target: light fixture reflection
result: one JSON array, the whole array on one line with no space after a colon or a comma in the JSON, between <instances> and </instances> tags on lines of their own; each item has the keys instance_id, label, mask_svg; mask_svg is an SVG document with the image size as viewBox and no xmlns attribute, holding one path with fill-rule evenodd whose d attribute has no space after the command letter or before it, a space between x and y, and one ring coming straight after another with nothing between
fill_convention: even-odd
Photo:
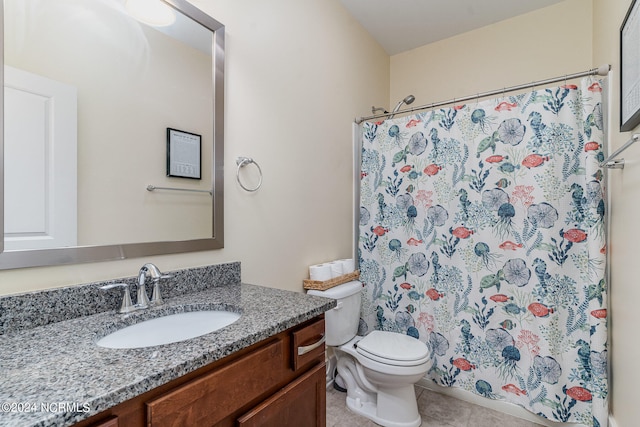
<instances>
[{"instance_id":1,"label":"light fixture reflection","mask_svg":"<svg viewBox=\"0 0 640 427\"><path fill-rule=\"evenodd\" d=\"M171 25L175 22L176 18L175 12L170 6L159 0L126 0L125 7L131 16L139 21L149 25L159 27Z\"/></svg>"}]
</instances>

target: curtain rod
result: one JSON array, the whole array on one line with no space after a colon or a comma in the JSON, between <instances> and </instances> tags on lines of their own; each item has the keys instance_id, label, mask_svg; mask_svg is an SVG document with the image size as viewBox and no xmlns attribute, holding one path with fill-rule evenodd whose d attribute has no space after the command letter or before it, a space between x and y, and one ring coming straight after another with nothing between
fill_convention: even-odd
<instances>
[{"instance_id":1,"label":"curtain rod","mask_svg":"<svg viewBox=\"0 0 640 427\"><path fill-rule=\"evenodd\" d=\"M454 103L462 102L505 93L549 84L561 81L573 79L591 75L606 76L611 68L609 64L603 64L605 65L585 71L533 82L477 94L459 98L454 98L450 100L437 102L430 104L419 106L398 111L394 115L402 114L421 110L430 109ZM389 113L384 114L380 114L363 117L358 117L354 119L355 123L359 124L364 121L384 117L388 117Z\"/></svg>"}]
</instances>

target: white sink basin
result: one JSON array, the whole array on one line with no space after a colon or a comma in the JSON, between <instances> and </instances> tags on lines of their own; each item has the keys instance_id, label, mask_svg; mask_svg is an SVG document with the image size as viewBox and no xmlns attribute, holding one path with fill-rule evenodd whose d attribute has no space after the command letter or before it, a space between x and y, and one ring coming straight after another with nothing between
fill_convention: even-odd
<instances>
[{"instance_id":1,"label":"white sink basin","mask_svg":"<svg viewBox=\"0 0 640 427\"><path fill-rule=\"evenodd\" d=\"M232 312L208 310L178 313L152 319L120 329L97 341L97 345L101 347L122 349L147 347L172 343L191 339L215 331L231 324L240 318L240 314Z\"/></svg>"}]
</instances>

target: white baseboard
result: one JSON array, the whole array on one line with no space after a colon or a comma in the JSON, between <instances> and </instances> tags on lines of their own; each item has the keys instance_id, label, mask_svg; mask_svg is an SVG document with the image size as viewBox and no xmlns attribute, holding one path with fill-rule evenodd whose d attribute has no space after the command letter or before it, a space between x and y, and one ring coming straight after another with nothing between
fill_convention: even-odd
<instances>
[{"instance_id":1,"label":"white baseboard","mask_svg":"<svg viewBox=\"0 0 640 427\"><path fill-rule=\"evenodd\" d=\"M557 423L536 415L517 405L510 403L486 398L464 390L454 387L442 387L437 385L431 381L423 378L416 385L432 391L456 398L467 402L504 413L519 418L550 427L556 427L560 426L565 427L571 426L578 427L584 427L583 424L573 423ZM616 427L615 424L611 424L611 416L609 427Z\"/></svg>"}]
</instances>

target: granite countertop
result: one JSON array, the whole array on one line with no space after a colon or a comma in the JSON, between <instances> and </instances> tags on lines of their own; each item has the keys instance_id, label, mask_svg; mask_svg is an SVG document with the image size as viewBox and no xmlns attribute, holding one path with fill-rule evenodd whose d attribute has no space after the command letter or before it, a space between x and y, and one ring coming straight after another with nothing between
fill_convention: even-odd
<instances>
[{"instance_id":1,"label":"granite countertop","mask_svg":"<svg viewBox=\"0 0 640 427\"><path fill-rule=\"evenodd\" d=\"M334 307L334 300L288 291L246 284L220 286L167 299L164 305L127 315L123 315L110 311L13 332L0 336L0 426L67 426L96 414L235 352L316 316ZM112 349L97 347L96 341L117 328L164 314L198 309L224 309L241 313L241 317L234 323L217 331L182 342L139 349Z\"/></svg>"}]
</instances>

